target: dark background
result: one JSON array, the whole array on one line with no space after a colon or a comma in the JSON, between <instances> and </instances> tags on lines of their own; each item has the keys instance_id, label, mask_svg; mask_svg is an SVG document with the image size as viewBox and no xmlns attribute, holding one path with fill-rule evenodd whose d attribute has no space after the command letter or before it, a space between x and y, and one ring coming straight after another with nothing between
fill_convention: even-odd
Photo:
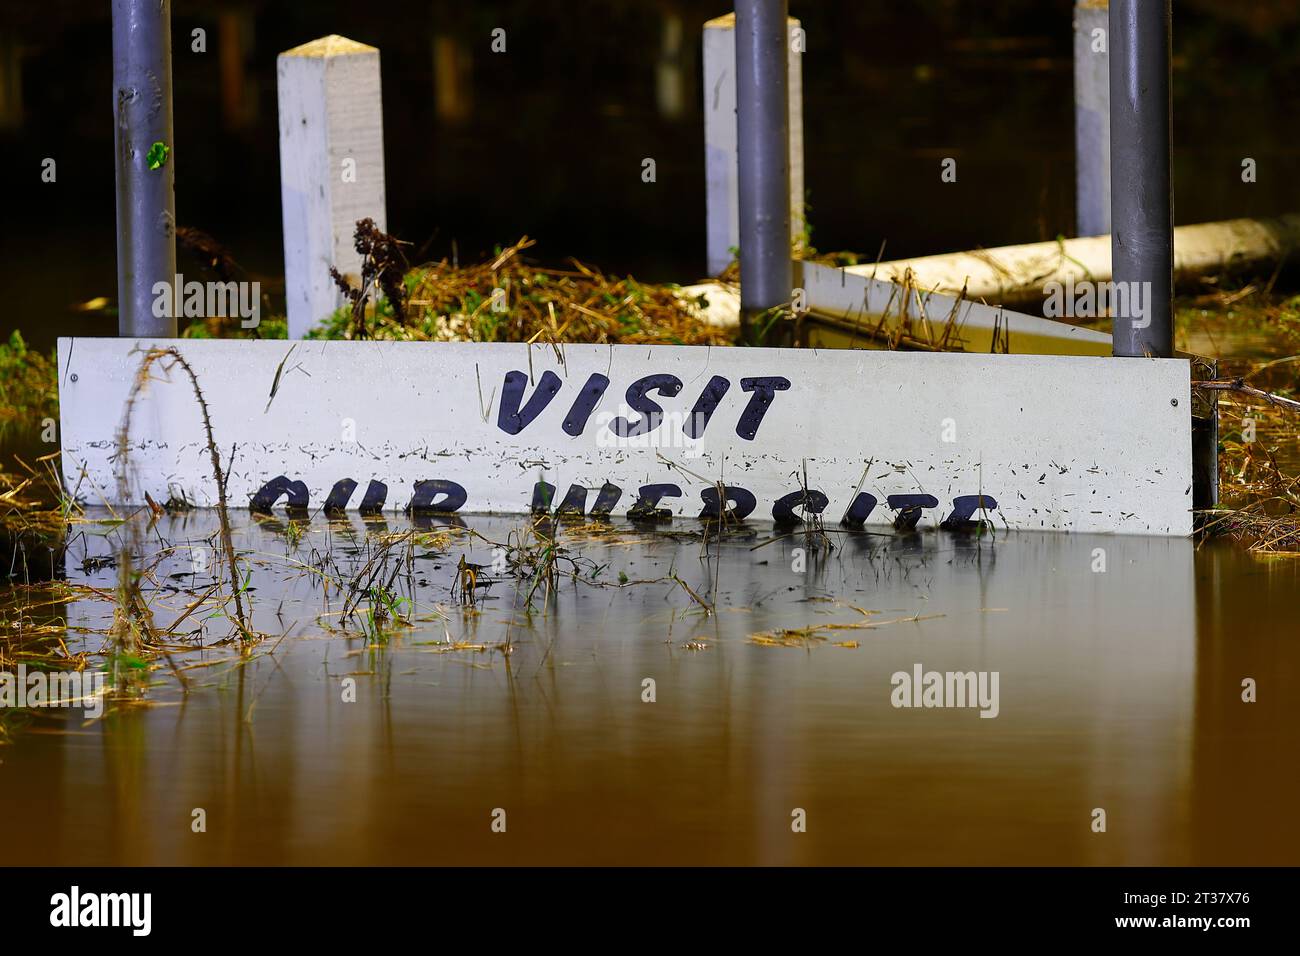
<instances>
[{"instance_id":1,"label":"dark background","mask_svg":"<svg viewBox=\"0 0 1300 956\"><path fill-rule=\"evenodd\" d=\"M380 2L176 0L173 12L177 221L215 235L253 276L273 285L282 279L275 74L276 53L332 32L381 48L389 228L431 259L457 250L467 260L526 234L540 241L530 255L554 265L569 255L649 281L695 281L704 271L704 179L699 40L703 21L729 11L727 0L515 0L384 0ZM1074 231L1071 0L791 0L809 36L804 62L806 179L815 247L875 254L885 239L887 258L1053 238ZM0 335L18 327L31 343L48 348L57 334L114 334L113 315L72 311L72 303L116 294L109 4L104 0L5 0L0 7L0 264L5 310ZM1300 209L1294 116L1300 101L1300 1L1175 0L1175 215L1179 224ZM656 82L667 21L681 22L686 107L676 116L657 104ZM464 86L440 115L435 103L435 35L465 55ZM942 156L958 158L958 183L943 185L937 171ZM1246 155L1259 161L1259 182L1242 184L1239 166ZM508 31L508 53L490 53L490 32L499 25ZM58 160L57 184L39 180L44 157ZM656 158L658 182L641 182L641 159ZM207 29L207 53L190 52L193 28ZM182 255L181 271L197 275L198 264Z\"/></svg>"}]
</instances>

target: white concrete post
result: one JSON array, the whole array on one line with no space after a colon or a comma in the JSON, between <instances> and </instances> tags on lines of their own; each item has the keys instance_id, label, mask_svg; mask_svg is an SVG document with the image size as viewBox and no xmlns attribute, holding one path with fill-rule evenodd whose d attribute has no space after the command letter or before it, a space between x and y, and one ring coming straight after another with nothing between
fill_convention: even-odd
<instances>
[{"instance_id":1,"label":"white concrete post","mask_svg":"<svg viewBox=\"0 0 1300 956\"><path fill-rule=\"evenodd\" d=\"M735 19L733 13L705 22L703 34L703 54L706 185L707 268L710 275L718 275L732 260L739 241ZM799 19L789 18L790 37L789 68L791 231L796 243L800 242L805 230L802 101L802 71L803 36Z\"/></svg>"},{"instance_id":2,"label":"white concrete post","mask_svg":"<svg viewBox=\"0 0 1300 956\"><path fill-rule=\"evenodd\" d=\"M300 338L342 304L342 296L328 273L332 265L357 284L362 266L353 241L356 220L370 217L382 231L386 229L383 133L379 50L333 34L281 53L278 58L278 97L285 270L289 338Z\"/></svg>"},{"instance_id":3,"label":"white concrete post","mask_svg":"<svg viewBox=\"0 0 1300 956\"><path fill-rule=\"evenodd\" d=\"M1076 227L1078 236L1107 235L1111 230L1110 185L1110 145L1108 0L1075 0L1074 21L1075 132L1076 146Z\"/></svg>"}]
</instances>

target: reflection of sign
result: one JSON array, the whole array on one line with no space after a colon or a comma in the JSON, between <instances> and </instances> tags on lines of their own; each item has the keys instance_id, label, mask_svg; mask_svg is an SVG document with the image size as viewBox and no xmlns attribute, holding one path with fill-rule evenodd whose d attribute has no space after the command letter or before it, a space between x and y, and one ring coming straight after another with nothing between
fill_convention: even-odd
<instances>
[{"instance_id":1,"label":"reflection of sign","mask_svg":"<svg viewBox=\"0 0 1300 956\"><path fill-rule=\"evenodd\" d=\"M204 388L222 461L231 461L227 495L235 503L373 511L622 514L643 518L716 516L723 506L737 519L789 521L811 512L834 522L962 525L986 513L998 527L1170 534L1190 534L1190 388L1187 362L1170 360L641 346L310 342L238 341L176 341ZM65 476L87 504L112 499L116 492L115 435L145 341L65 338L59 346ZM216 499L201 422L189 383L154 380L136 406L131 434L129 492L133 502L178 492L202 506Z\"/></svg>"}]
</instances>

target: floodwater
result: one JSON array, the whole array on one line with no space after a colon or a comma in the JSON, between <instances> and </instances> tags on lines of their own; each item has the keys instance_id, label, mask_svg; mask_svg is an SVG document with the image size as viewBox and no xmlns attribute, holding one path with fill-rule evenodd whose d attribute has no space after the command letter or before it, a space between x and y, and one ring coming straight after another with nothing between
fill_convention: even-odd
<instances>
[{"instance_id":1,"label":"floodwater","mask_svg":"<svg viewBox=\"0 0 1300 956\"><path fill-rule=\"evenodd\" d=\"M696 521L658 528L560 526L555 541L561 569L579 572L528 595L533 578L500 567L531 536L525 518L464 518L465 528L368 521L258 521L239 515L234 540L248 569L255 628L270 635L243 660L208 605L180 624L173 639L194 644L171 654L189 692L160 657L138 704L114 704L95 722L77 712L45 710L0 750L0 864L1294 864L1300 860L1300 664L1294 606L1300 563L1180 539L1046 534L828 533L829 543L756 525L705 543ZM162 517L145 537L146 566L163 553L144 590L163 629L212 584L214 515ZM82 559L112 556L122 531L88 526L69 557L69 583L101 589L54 608L69 627L69 651L103 647L117 571ZM998 674L994 708L894 708L892 674L925 670ZM344 584L365 566L414 603L397 607L412 623L365 636L365 610L346 623ZM475 608L455 600L460 557L484 566ZM1257 703L1242 702L1244 679L1256 681ZM195 809L204 810L206 832L194 832Z\"/></svg>"}]
</instances>

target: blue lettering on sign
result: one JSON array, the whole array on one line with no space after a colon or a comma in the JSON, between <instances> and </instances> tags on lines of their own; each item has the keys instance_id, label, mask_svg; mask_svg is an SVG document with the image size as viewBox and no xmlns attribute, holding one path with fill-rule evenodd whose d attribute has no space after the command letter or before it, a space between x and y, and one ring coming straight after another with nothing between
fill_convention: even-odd
<instances>
[{"instance_id":1,"label":"blue lettering on sign","mask_svg":"<svg viewBox=\"0 0 1300 956\"><path fill-rule=\"evenodd\" d=\"M521 410L521 404L528 376L520 371L510 371L505 377L498 417L498 427L512 435L518 434L541 414L558 392L562 384L559 376L549 370L544 372L532 396Z\"/></svg>"},{"instance_id":2,"label":"blue lettering on sign","mask_svg":"<svg viewBox=\"0 0 1300 956\"><path fill-rule=\"evenodd\" d=\"M565 497L556 510L556 515L580 517L585 514L586 506L587 489L581 485L571 484Z\"/></svg>"},{"instance_id":3,"label":"blue lettering on sign","mask_svg":"<svg viewBox=\"0 0 1300 956\"><path fill-rule=\"evenodd\" d=\"M841 525L848 528L861 528L878 503L876 497L868 493L862 492L857 495L841 520Z\"/></svg>"},{"instance_id":4,"label":"blue lettering on sign","mask_svg":"<svg viewBox=\"0 0 1300 956\"><path fill-rule=\"evenodd\" d=\"M605 376L595 372L590 376L570 410L562 426L565 433L575 437L581 435L591 415L603 396L611 381Z\"/></svg>"},{"instance_id":5,"label":"blue lettering on sign","mask_svg":"<svg viewBox=\"0 0 1300 956\"><path fill-rule=\"evenodd\" d=\"M778 376L741 379L741 389L752 394L736 428L737 435L746 440L754 440L763 418L774 399L776 390L789 390L791 384L788 379Z\"/></svg>"},{"instance_id":6,"label":"blue lettering on sign","mask_svg":"<svg viewBox=\"0 0 1300 956\"><path fill-rule=\"evenodd\" d=\"M549 513L555 496L555 486L543 481L535 482L530 510L533 515L543 515Z\"/></svg>"},{"instance_id":7,"label":"blue lettering on sign","mask_svg":"<svg viewBox=\"0 0 1300 956\"><path fill-rule=\"evenodd\" d=\"M300 481L293 481L282 475L268 481L253 497L249 507L255 512L268 513L281 496L287 496L287 507L295 511L308 508L309 495L306 485Z\"/></svg>"},{"instance_id":8,"label":"blue lettering on sign","mask_svg":"<svg viewBox=\"0 0 1300 956\"><path fill-rule=\"evenodd\" d=\"M774 522L779 525L801 524L803 519L794 513L793 507L803 506L809 514L821 514L829 502L827 496L818 490L801 490L782 496L773 504L772 515Z\"/></svg>"},{"instance_id":9,"label":"blue lettering on sign","mask_svg":"<svg viewBox=\"0 0 1300 956\"><path fill-rule=\"evenodd\" d=\"M737 521L743 520L756 509L757 503L755 496L749 490L739 487L727 485L723 489L727 504L732 506L725 509L726 518ZM705 520L718 519L723 513L723 509L720 505L718 487L705 488L700 494L705 506L698 517Z\"/></svg>"},{"instance_id":10,"label":"blue lettering on sign","mask_svg":"<svg viewBox=\"0 0 1300 956\"><path fill-rule=\"evenodd\" d=\"M730 387L730 382L724 377L715 375L710 380L697 400L683 430L687 437L697 439L702 436L713 414Z\"/></svg>"},{"instance_id":11,"label":"blue lettering on sign","mask_svg":"<svg viewBox=\"0 0 1300 956\"><path fill-rule=\"evenodd\" d=\"M359 511L362 515L375 514L382 512L387 496L388 489L385 483L372 479L368 485L362 501L359 507Z\"/></svg>"},{"instance_id":12,"label":"blue lettering on sign","mask_svg":"<svg viewBox=\"0 0 1300 956\"><path fill-rule=\"evenodd\" d=\"M953 511L939 526L945 530L958 531L965 531L972 530L979 526L980 522L972 519L976 511L989 511L998 509L998 502L990 495L967 495L954 498L953 503Z\"/></svg>"},{"instance_id":13,"label":"blue lettering on sign","mask_svg":"<svg viewBox=\"0 0 1300 956\"><path fill-rule=\"evenodd\" d=\"M921 510L938 507L938 500L934 496L926 494L901 494L887 496L887 502L889 507L897 512L895 517L894 526L897 530L910 531L915 529L921 516Z\"/></svg>"},{"instance_id":14,"label":"blue lettering on sign","mask_svg":"<svg viewBox=\"0 0 1300 956\"><path fill-rule=\"evenodd\" d=\"M644 485L639 488L639 497L626 516L631 520L658 520L671 517L671 512L667 509L659 509L658 504L663 497L679 497L683 494L677 484L664 483Z\"/></svg>"},{"instance_id":15,"label":"blue lettering on sign","mask_svg":"<svg viewBox=\"0 0 1300 956\"><path fill-rule=\"evenodd\" d=\"M623 493L621 488L606 481L600 491L590 513L591 517L600 518L606 518L612 513L613 509L621 498Z\"/></svg>"},{"instance_id":16,"label":"blue lettering on sign","mask_svg":"<svg viewBox=\"0 0 1300 956\"><path fill-rule=\"evenodd\" d=\"M497 420L497 426L511 436L519 434L539 417L563 387L562 379L552 371L544 371L527 402L524 397L530 376L521 370L507 372L504 380ZM653 391L669 398L677 397L683 387L682 381L674 375L662 373L642 377L629 386L625 394L626 405L642 416L634 422L620 416L607 426L617 436L625 438L648 434L661 426L664 408L648 395ZM749 442L755 439L761 424L777 393L791 388L790 380L780 375L740 378L741 390L750 396L736 426L736 434ZM610 385L610 378L593 372L582 387L562 422L562 430L572 437L581 436ZM683 434L692 439L700 438L732 386L724 376L714 375L703 388L683 426Z\"/></svg>"},{"instance_id":17,"label":"blue lettering on sign","mask_svg":"<svg viewBox=\"0 0 1300 956\"><path fill-rule=\"evenodd\" d=\"M603 484L589 513L586 508L589 487L571 483L560 505L555 506L556 486L544 481L535 482L530 509L534 515L584 516L600 519L608 518L624 495L620 487L607 481ZM414 494L405 511L414 515L447 515L459 511L469 500L469 490L453 480L424 479L414 482ZM281 498L286 498L286 508L294 512L308 509L309 495L306 483L280 475L267 481L250 499L250 510L267 515ZM802 507L808 514L821 515L830 503L826 495L817 489L797 489L775 500L771 514L776 525L794 525L803 521L794 509ZM939 527L952 531L968 531L977 527L976 512L998 510L997 498L987 493L953 497L952 510ZM627 517L633 520L662 520L671 513L659 507L663 498L682 497L680 486L670 483L642 485ZM938 499L926 493L888 495L887 505L896 512L894 527L907 532L916 528L923 510L938 508ZM756 510L757 500L751 491L740 486L724 485L726 518L741 522ZM324 512L331 517L344 512L359 483L346 477L335 482L324 503ZM861 528L878 503L873 494L858 493L840 521L845 528ZM371 479L357 511L364 515L381 513L387 498L387 484ZM717 485L700 490L703 507L697 518L716 521L725 510Z\"/></svg>"},{"instance_id":18,"label":"blue lettering on sign","mask_svg":"<svg viewBox=\"0 0 1300 956\"><path fill-rule=\"evenodd\" d=\"M357 482L349 477L337 481L331 490L324 505L324 510L327 515L342 513L346 507L357 486Z\"/></svg>"},{"instance_id":19,"label":"blue lettering on sign","mask_svg":"<svg viewBox=\"0 0 1300 956\"><path fill-rule=\"evenodd\" d=\"M626 438L646 434L658 428L661 422L663 410L658 403L647 397L648 392L657 391L668 397L675 397L682 388L682 381L675 376L667 374L658 374L645 377L632 384L627 390L625 397L626 403L629 407L643 416L638 422L631 423L625 418L617 418L608 426L617 436Z\"/></svg>"},{"instance_id":20,"label":"blue lettering on sign","mask_svg":"<svg viewBox=\"0 0 1300 956\"><path fill-rule=\"evenodd\" d=\"M530 375L516 369L505 374L496 425L509 435L519 435L546 410L565 384L554 371L544 371L525 402ZM625 390L626 405L640 416L634 421L620 416L607 426L616 436L627 438L648 434L661 426L665 409L650 393L675 399L684 387L676 375L661 373L639 378ZM587 512L588 487L572 483L557 507L555 486L540 480L534 486L530 510L537 515L609 517L623 498L623 489L607 480ZM744 441L754 441L777 393L791 389L791 380L782 376L740 377L740 390L749 396L734 428ZM424 479L417 481L407 511L414 515L455 513L467 504L471 492L452 480ZM700 494L704 506L698 518L744 520L758 508L754 494L742 487L705 488ZM611 384L609 377L593 372L582 385L562 421L563 432L574 438L582 435ZM731 390L732 382L720 375L712 375L699 393L681 430L688 439L699 440ZM309 496L305 483L280 475L266 482L250 499L251 510L267 514L283 497L289 510L307 509ZM797 524L802 520L795 509L819 516L830 503L822 491L797 489L773 502L772 519L778 524ZM672 512L659 507L661 499L683 495L677 484L644 484L626 516L634 520L660 520ZM896 512L894 526L902 531L916 529L923 510L939 507L936 497L924 494L888 495L887 505ZM987 494L954 497L952 511L940 526L948 530L970 530L976 512L998 509L995 497ZM845 528L861 528L878 504L876 497L864 492L856 494L840 522ZM326 515L344 513L359 484L348 476L335 482L323 505ZM389 487L371 478L358 509L365 516L383 511Z\"/></svg>"},{"instance_id":21,"label":"blue lettering on sign","mask_svg":"<svg viewBox=\"0 0 1300 956\"><path fill-rule=\"evenodd\" d=\"M467 502L468 492L456 482L440 480L416 480L414 495L406 510L411 513L451 513L460 509Z\"/></svg>"}]
</instances>

